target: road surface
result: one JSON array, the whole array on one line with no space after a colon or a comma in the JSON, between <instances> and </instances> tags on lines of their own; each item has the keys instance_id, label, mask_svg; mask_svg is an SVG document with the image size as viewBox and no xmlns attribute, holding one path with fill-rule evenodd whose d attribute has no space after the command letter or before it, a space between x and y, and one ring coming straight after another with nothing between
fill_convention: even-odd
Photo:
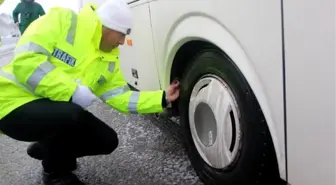
<instances>
[{"instance_id":1,"label":"road surface","mask_svg":"<svg viewBox=\"0 0 336 185\"><path fill-rule=\"evenodd\" d=\"M79 167L76 173L83 181L89 185L201 185L191 166L183 148L178 140L174 138L170 132L165 132L159 129L155 125L165 124L155 119L147 119L153 117L136 115L128 116L116 112L99 103L90 106L90 111L94 112L96 116L103 120L116 130L119 135L120 143L118 149L110 155L103 156L87 157L79 159ZM41 178L41 167L39 161L29 158L26 154L26 148L29 143L18 142L2 135L0 138L0 185L42 185ZM6 54L0 55L0 67L12 59L12 51Z\"/></svg>"}]
</instances>

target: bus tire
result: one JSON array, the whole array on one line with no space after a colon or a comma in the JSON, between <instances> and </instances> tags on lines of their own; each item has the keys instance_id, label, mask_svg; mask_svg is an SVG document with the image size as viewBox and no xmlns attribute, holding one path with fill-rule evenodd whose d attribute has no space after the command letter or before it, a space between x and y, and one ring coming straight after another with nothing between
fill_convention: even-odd
<instances>
[{"instance_id":1,"label":"bus tire","mask_svg":"<svg viewBox=\"0 0 336 185\"><path fill-rule=\"evenodd\" d=\"M211 48L205 49L196 55L192 60L185 71L181 83L181 88L179 104L179 108L181 127L184 138L186 150L191 163L197 174L204 183L208 185L272 185L276 184L279 177L276 158L272 140L264 117L262 111L254 94L243 75L231 60L223 52ZM213 167L202 158L193 139L189 117L189 107L190 99L194 86L202 77L206 78L208 75L214 75L224 81L232 92L238 106L237 107L240 115L239 120L240 136L239 145L235 159L227 166L223 168ZM190 114L195 114L192 116L197 116L196 112ZM210 126L210 119L208 123Z\"/></svg>"}]
</instances>

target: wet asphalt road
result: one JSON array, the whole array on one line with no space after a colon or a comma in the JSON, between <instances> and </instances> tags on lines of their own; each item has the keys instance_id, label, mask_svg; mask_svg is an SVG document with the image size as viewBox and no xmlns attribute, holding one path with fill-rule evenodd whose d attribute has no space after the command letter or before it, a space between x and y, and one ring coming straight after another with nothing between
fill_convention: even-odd
<instances>
[{"instance_id":1,"label":"wet asphalt road","mask_svg":"<svg viewBox=\"0 0 336 185\"><path fill-rule=\"evenodd\" d=\"M76 174L88 185L201 185L191 166L181 143L176 135L158 128L157 126L165 123L150 116L135 115L127 116L112 110L103 104L98 102L90 107L91 112L114 128L119 135L120 143L116 151L110 155L103 156L85 157L78 160L79 164ZM39 161L29 158L26 154L26 148L29 143L19 142L0 134L0 185L42 185L41 178L41 167ZM0 66L3 65L13 57L11 53L4 55L0 53Z\"/></svg>"}]
</instances>

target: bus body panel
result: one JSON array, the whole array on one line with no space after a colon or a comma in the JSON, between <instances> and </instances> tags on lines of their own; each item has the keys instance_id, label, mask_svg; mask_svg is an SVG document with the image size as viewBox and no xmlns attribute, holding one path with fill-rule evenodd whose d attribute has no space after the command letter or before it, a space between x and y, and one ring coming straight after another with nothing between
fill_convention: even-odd
<instances>
[{"instance_id":1,"label":"bus body panel","mask_svg":"<svg viewBox=\"0 0 336 185\"><path fill-rule=\"evenodd\" d=\"M162 87L168 86L173 59L176 52L183 43L195 39L206 40L218 46L231 57L247 79L251 87L256 95L264 113L271 132L277 155L281 177L285 179L286 170L285 167L285 155L284 134L282 61L281 20L281 10L280 1L263 1L239 0L235 1L221 0L184 0L176 1L156 0L150 2L150 8L155 47L158 70Z\"/></svg>"},{"instance_id":2,"label":"bus body panel","mask_svg":"<svg viewBox=\"0 0 336 185\"><path fill-rule=\"evenodd\" d=\"M293 185L335 185L335 148L335 83L335 5L335 0L329 0L311 1L299 0L294 1L285 1L284 6L285 40L287 100L288 166L289 183Z\"/></svg>"},{"instance_id":3,"label":"bus body panel","mask_svg":"<svg viewBox=\"0 0 336 185\"><path fill-rule=\"evenodd\" d=\"M124 75L128 83L137 89L144 90L156 90L160 89L160 85L157 71L157 67L155 57L155 52L153 42L152 32L151 25L149 7L147 1L143 0L132 4L131 3L133 16L134 17L133 26L131 34L127 37L124 45L120 47L120 51L121 67ZM134 77L138 75L138 78Z\"/></svg>"}]
</instances>

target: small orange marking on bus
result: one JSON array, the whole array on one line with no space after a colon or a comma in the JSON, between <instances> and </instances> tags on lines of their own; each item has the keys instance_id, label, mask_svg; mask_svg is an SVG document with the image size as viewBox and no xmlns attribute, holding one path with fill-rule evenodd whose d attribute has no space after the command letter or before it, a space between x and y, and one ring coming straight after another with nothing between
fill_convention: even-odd
<instances>
[{"instance_id":1,"label":"small orange marking on bus","mask_svg":"<svg viewBox=\"0 0 336 185\"><path fill-rule=\"evenodd\" d=\"M133 44L131 39L127 39L127 45L132 46Z\"/></svg>"}]
</instances>

